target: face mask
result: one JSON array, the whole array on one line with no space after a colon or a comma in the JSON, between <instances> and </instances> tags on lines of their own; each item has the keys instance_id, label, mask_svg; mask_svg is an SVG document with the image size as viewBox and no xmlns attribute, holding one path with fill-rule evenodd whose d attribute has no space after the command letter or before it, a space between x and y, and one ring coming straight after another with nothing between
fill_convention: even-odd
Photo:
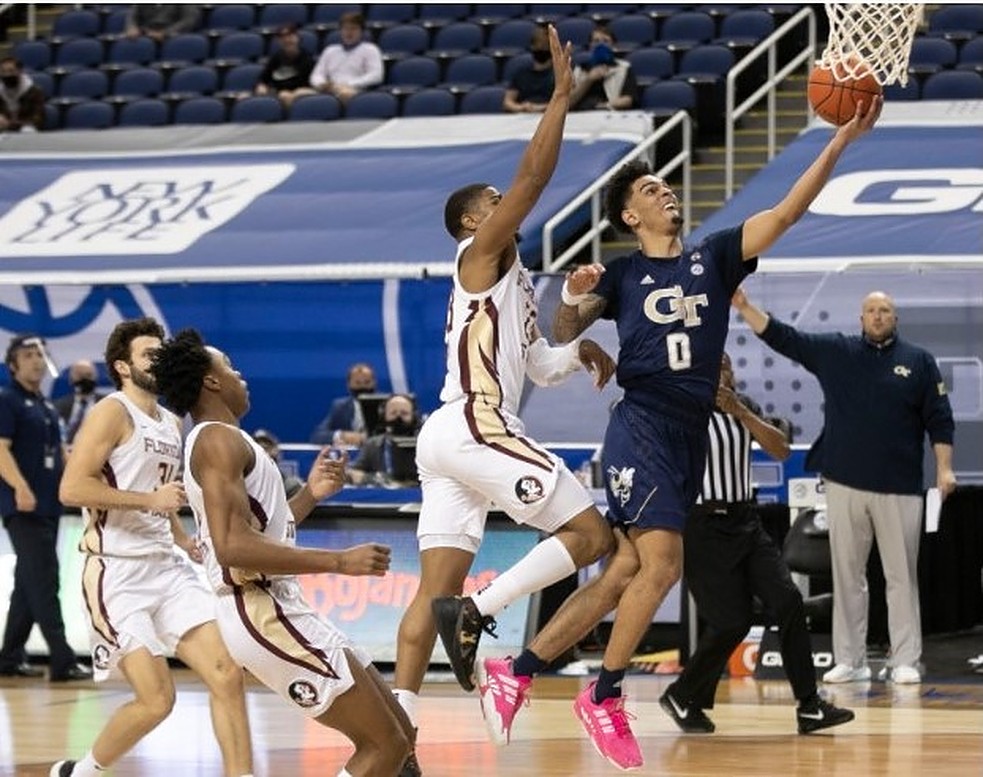
<instances>
[{"instance_id":1,"label":"face mask","mask_svg":"<svg viewBox=\"0 0 983 777\"><path fill-rule=\"evenodd\" d=\"M614 53L611 47L606 43L597 43L592 50L590 60L592 66L603 65L610 65L614 63Z\"/></svg>"},{"instance_id":2,"label":"face mask","mask_svg":"<svg viewBox=\"0 0 983 777\"><path fill-rule=\"evenodd\" d=\"M415 429L412 423L401 418L392 421L386 422L386 427L390 434L397 436L413 436Z\"/></svg>"},{"instance_id":3,"label":"face mask","mask_svg":"<svg viewBox=\"0 0 983 777\"><path fill-rule=\"evenodd\" d=\"M78 393L84 394L88 394L93 392L96 386L96 382L89 378L82 378L73 383L73 386Z\"/></svg>"},{"instance_id":4,"label":"face mask","mask_svg":"<svg viewBox=\"0 0 983 777\"><path fill-rule=\"evenodd\" d=\"M537 50L530 50L534 61L541 64L550 61L551 57L551 52L547 49L541 49Z\"/></svg>"},{"instance_id":5,"label":"face mask","mask_svg":"<svg viewBox=\"0 0 983 777\"><path fill-rule=\"evenodd\" d=\"M2 79L3 84L8 88L12 89L17 87L20 81L20 76L16 75L9 76L3 76Z\"/></svg>"}]
</instances>

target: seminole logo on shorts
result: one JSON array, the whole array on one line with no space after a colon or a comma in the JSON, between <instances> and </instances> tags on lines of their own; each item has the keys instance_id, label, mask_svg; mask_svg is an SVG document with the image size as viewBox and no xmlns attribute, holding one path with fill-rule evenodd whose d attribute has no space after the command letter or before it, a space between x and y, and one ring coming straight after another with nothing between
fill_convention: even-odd
<instances>
[{"instance_id":1,"label":"seminole logo on shorts","mask_svg":"<svg viewBox=\"0 0 983 777\"><path fill-rule=\"evenodd\" d=\"M92 653L93 667L97 670L107 670L109 666L110 652L108 647L103 644L99 644L94 647Z\"/></svg>"},{"instance_id":2,"label":"seminole logo on shorts","mask_svg":"<svg viewBox=\"0 0 983 777\"><path fill-rule=\"evenodd\" d=\"M516 495L521 502L525 504L531 504L543 498L545 494L542 482L537 478L533 476L524 476L517 481L515 485L515 491Z\"/></svg>"},{"instance_id":3,"label":"seminole logo on shorts","mask_svg":"<svg viewBox=\"0 0 983 777\"><path fill-rule=\"evenodd\" d=\"M304 708L309 708L317 705L319 700L315 687L309 682L305 680L296 680L289 685L288 692L290 697L295 703Z\"/></svg>"}]
</instances>

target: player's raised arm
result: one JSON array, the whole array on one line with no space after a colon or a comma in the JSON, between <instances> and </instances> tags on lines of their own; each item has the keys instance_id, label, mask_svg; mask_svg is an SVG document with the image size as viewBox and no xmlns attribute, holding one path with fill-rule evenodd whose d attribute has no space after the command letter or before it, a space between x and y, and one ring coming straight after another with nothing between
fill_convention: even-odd
<instances>
[{"instance_id":1,"label":"player's raised arm","mask_svg":"<svg viewBox=\"0 0 983 777\"><path fill-rule=\"evenodd\" d=\"M883 97L873 97L870 105L858 104L857 113L851 121L839 128L816 159L794 184L782 201L772 208L760 212L747 219L744 224L742 243L742 253L745 261L758 256L776 242L805 212L828 180L839 158L848 145L871 129L879 117L883 104Z\"/></svg>"},{"instance_id":2,"label":"player's raised arm","mask_svg":"<svg viewBox=\"0 0 983 777\"><path fill-rule=\"evenodd\" d=\"M548 31L553 64L555 85L553 94L523 155L508 191L503 194L493 213L477 227L474 241L465 254L462 263L462 280L467 288L476 288L469 275L472 266L478 265L495 271L490 283L482 284L486 288L497 280L498 268L503 252L511 248L522 222L535 205L554 172L560 150L572 86L571 45L561 46L555 27L550 26Z\"/></svg>"}]
</instances>

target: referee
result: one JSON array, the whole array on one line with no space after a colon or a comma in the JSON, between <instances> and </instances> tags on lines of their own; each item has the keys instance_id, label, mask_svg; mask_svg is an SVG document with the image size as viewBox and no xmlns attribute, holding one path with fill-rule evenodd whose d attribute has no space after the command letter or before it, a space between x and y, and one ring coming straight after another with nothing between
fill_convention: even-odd
<instances>
[{"instance_id":1,"label":"referee","mask_svg":"<svg viewBox=\"0 0 983 777\"><path fill-rule=\"evenodd\" d=\"M798 733L808 733L851 721L854 712L836 707L818 696L810 640L801 596L775 543L763 528L752 499L750 472L751 441L755 440L770 456L783 461L791 452L785 431L761 417L759 409L751 400L737 395L729 355L723 354L716 404L709 422L708 457L700 502L693 509L684 528L684 567L686 582L707 625L683 673L670 685L660 699L661 706L685 733L711 733L716 727L703 710L713 708L716 686L733 650L742 641L752 624L752 599L757 594L780 627L782 662L797 702Z\"/></svg>"}]
</instances>

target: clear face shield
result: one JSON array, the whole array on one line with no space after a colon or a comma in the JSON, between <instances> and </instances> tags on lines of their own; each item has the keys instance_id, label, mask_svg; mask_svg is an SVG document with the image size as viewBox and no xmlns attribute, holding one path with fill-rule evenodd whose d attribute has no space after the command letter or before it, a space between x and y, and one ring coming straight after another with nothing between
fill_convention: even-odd
<instances>
[{"instance_id":1,"label":"clear face shield","mask_svg":"<svg viewBox=\"0 0 983 777\"><path fill-rule=\"evenodd\" d=\"M20 343L19 347L24 348L33 347L37 347L43 358L47 367L50 376L55 379L59 376L59 371L49 352L43 339L39 337L32 337L24 340Z\"/></svg>"}]
</instances>

